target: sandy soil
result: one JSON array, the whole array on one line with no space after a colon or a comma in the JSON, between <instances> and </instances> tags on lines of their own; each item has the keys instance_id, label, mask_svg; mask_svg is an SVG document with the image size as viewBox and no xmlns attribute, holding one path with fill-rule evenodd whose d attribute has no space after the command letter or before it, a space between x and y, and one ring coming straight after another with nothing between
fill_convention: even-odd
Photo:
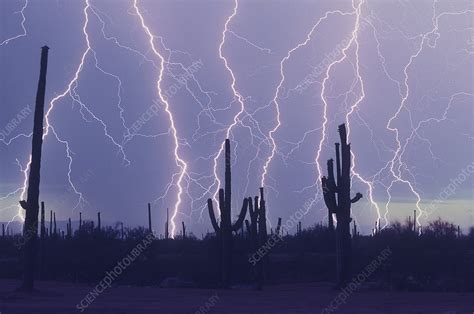
<instances>
[{"instance_id":1,"label":"sandy soil","mask_svg":"<svg viewBox=\"0 0 474 314\"><path fill-rule=\"evenodd\" d=\"M164 289L156 287L139 287L113 286L97 296L83 313L128 313L200 313L319 313L333 301L337 294L329 285L319 284L299 284L297 285L283 285L266 287L264 291L255 291L244 289L220 290L186 289ZM344 304L340 305L334 313L438 313L450 314L459 313L474 314L474 294L440 293L418 293L371 291L362 289L349 296ZM80 313L76 306L91 290L90 286L53 282L37 282L38 292L30 296L12 292L20 283L16 281L0 280L0 314L21 313Z\"/></svg>"}]
</instances>

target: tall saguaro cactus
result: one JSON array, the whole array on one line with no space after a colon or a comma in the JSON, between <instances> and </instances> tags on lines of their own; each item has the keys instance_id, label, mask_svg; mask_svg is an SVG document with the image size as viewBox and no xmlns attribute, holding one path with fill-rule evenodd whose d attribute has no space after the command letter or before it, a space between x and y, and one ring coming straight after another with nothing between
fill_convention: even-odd
<instances>
[{"instance_id":1,"label":"tall saguaro cactus","mask_svg":"<svg viewBox=\"0 0 474 314\"><path fill-rule=\"evenodd\" d=\"M230 140L226 138L225 145L225 182L224 189L219 189L219 199L220 221L220 226L215 217L212 199L208 199L208 209L212 225L220 241L220 260L221 282L223 288L228 288L230 281L230 268L232 257L232 232L236 232L241 228L246 215L247 210L249 203L249 199L245 198L237 221L232 224L231 217L231 163Z\"/></svg>"},{"instance_id":2,"label":"tall saguaro cactus","mask_svg":"<svg viewBox=\"0 0 474 314\"><path fill-rule=\"evenodd\" d=\"M30 169L28 180L28 185L27 200L21 200L20 205L26 210L23 234L26 240L24 247L24 267L23 280L21 289L27 292L32 292L34 285L34 279L37 250L37 235L38 223L39 201L40 172L43 135L44 103L45 99L46 79L49 47L43 46L41 52L41 57L40 74L36 98L32 144L32 149Z\"/></svg>"},{"instance_id":3,"label":"tall saguaro cactus","mask_svg":"<svg viewBox=\"0 0 474 314\"><path fill-rule=\"evenodd\" d=\"M339 132L341 143L335 143L336 157L336 179L335 179L332 159L328 160L327 166L328 170L328 176L321 179L324 199L330 217L329 224L331 229L332 213L336 214L337 221L336 234L337 277L337 283L338 287L343 287L348 283L350 274L351 243L350 228L351 216L350 218L351 208L351 204L356 202L362 198L362 194L358 192L354 198L350 198L351 176L351 155L350 144L347 143L347 133L345 124L339 125Z\"/></svg>"}]
</instances>

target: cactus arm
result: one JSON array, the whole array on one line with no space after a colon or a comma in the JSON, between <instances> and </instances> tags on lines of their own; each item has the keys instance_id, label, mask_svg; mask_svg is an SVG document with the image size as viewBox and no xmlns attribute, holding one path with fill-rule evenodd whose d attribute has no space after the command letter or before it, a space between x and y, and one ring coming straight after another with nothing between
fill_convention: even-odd
<instances>
[{"instance_id":1,"label":"cactus arm","mask_svg":"<svg viewBox=\"0 0 474 314\"><path fill-rule=\"evenodd\" d=\"M333 159L329 159L327 162L328 177L327 178L327 188L331 191L332 191L336 192L337 190L336 182L335 179L334 174Z\"/></svg>"},{"instance_id":2,"label":"cactus arm","mask_svg":"<svg viewBox=\"0 0 474 314\"><path fill-rule=\"evenodd\" d=\"M246 219L245 222L246 227L247 231L247 232L250 236L251 230L251 229L249 221Z\"/></svg>"},{"instance_id":3,"label":"cactus arm","mask_svg":"<svg viewBox=\"0 0 474 314\"><path fill-rule=\"evenodd\" d=\"M252 205L252 198L249 197L249 211L251 220L250 227L250 233L251 237L255 240L257 235L257 222L259 214L258 207L258 197L255 197L255 208L254 210L254 205Z\"/></svg>"},{"instance_id":4,"label":"cactus arm","mask_svg":"<svg viewBox=\"0 0 474 314\"><path fill-rule=\"evenodd\" d=\"M27 208L27 202L24 200L20 200L22 201L19 201L21 207L26 210Z\"/></svg>"},{"instance_id":5,"label":"cactus arm","mask_svg":"<svg viewBox=\"0 0 474 314\"><path fill-rule=\"evenodd\" d=\"M358 201L363 197L361 193L357 193L355 197L351 199L351 203L356 203Z\"/></svg>"},{"instance_id":6,"label":"cactus arm","mask_svg":"<svg viewBox=\"0 0 474 314\"><path fill-rule=\"evenodd\" d=\"M232 229L233 231L237 231L241 228L247 212L247 208L249 207L249 200L248 198L244 198L243 203L239 217L237 221L233 224ZM250 202L251 204L251 201Z\"/></svg>"},{"instance_id":7,"label":"cactus arm","mask_svg":"<svg viewBox=\"0 0 474 314\"><path fill-rule=\"evenodd\" d=\"M255 213L252 201L252 198L250 197L248 198L249 202L249 206L248 211L249 209L249 214L252 220L252 216L253 217Z\"/></svg>"},{"instance_id":8,"label":"cactus arm","mask_svg":"<svg viewBox=\"0 0 474 314\"><path fill-rule=\"evenodd\" d=\"M281 225L282 220L280 216L278 219L278 221L276 229L276 234L279 236L280 235Z\"/></svg>"},{"instance_id":9,"label":"cactus arm","mask_svg":"<svg viewBox=\"0 0 474 314\"><path fill-rule=\"evenodd\" d=\"M337 212L337 206L335 192L330 188L328 180L326 177L322 177L321 179L323 191L323 195L324 201L327 207L330 211L330 212L335 213Z\"/></svg>"},{"instance_id":10,"label":"cactus arm","mask_svg":"<svg viewBox=\"0 0 474 314\"><path fill-rule=\"evenodd\" d=\"M220 228L217 222L214 212L213 206L212 199L208 199L207 204L208 202L209 217L210 215L211 222L214 229L217 234L220 230Z\"/></svg>"}]
</instances>

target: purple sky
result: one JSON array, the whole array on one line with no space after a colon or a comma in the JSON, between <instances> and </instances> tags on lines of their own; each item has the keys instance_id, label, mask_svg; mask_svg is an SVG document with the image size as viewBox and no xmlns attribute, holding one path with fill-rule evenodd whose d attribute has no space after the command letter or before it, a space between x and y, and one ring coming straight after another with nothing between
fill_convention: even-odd
<instances>
[{"instance_id":1,"label":"purple sky","mask_svg":"<svg viewBox=\"0 0 474 314\"><path fill-rule=\"evenodd\" d=\"M474 182L473 109L474 6L471 1L274 1L239 1L237 9L235 1L137 1L123 1L5 0L0 2L0 221L20 220L17 203L21 195L32 140L24 135L31 133L41 45L50 46L47 91L50 129L43 145L41 197L60 219L77 218L81 210L84 217L93 218L100 209L105 222L123 221L130 226L146 225L146 203L153 203L154 230L162 234L167 207L174 213L176 226L184 221L194 233L199 234L211 228L205 202L215 191L214 160L228 131L233 141L233 216L240 209L242 197L256 195L266 166L265 184L270 223L274 224L279 216L286 221L310 201L311 205L303 219L304 228L326 219L326 208L320 200L319 176L326 173L325 162L334 155L333 143L338 141L337 125L347 121L355 160L353 192L361 192L365 197L353 207L353 214L363 233L369 233L378 217L382 226L397 219L404 219L418 208L422 225L439 216L464 227L474 224L473 195ZM218 178L223 179L223 160L219 157L217 165ZM161 93L167 102L161 100L156 87L161 72Z\"/></svg>"}]
</instances>

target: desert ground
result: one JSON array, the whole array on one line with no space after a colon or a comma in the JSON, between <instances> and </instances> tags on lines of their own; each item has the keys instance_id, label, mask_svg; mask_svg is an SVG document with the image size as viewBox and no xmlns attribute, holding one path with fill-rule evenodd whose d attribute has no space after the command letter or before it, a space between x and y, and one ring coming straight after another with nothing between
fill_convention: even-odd
<instances>
[{"instance_id":1,"label":"desert ground","mask_svg":"<svg viewBox=\"0 0 474 314\"><path fill-rule=\"evenodd\" d=\"M83 312L88 313L125 313L200 313L320 313L334 300L338 293L328 284L299 284L268 286L262 291L256 291L243 287L235 287L229 290L182 289L150 287L112 286L99 295L95 299ZM372 291L362 287L347 298L346 302L326 313L362 313L366 314L387 313L470 313L474 313L474 293L407 292ZM38 291L29 297L14 291L20 282L11 280L0 280L0 314L32 313L80 313L76 306L90 291L92 287L61 282L38 282L36 286Z\"/></svg>"}]
</instances>

